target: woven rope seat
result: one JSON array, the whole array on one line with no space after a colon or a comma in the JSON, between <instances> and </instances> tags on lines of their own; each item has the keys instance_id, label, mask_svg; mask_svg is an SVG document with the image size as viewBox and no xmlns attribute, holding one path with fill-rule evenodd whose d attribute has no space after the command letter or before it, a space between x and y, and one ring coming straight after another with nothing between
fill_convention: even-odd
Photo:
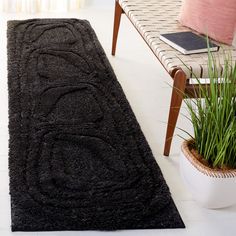
<instances>
[{"instance_id":1,"label":"woven rope seat","mask_svg":"<svg viewBox=\"0 0 236 236\"><path fill-rule=\"evenodd\" d=\"M181 26L178 21L178 17L181 5L181 0L119 0L120 6L142 36L153 52L168 72L170 75L175 68L181 68L185 73L188 78L194 77L192 71L197 77L204 78L208 78L208 72L207 65L208 57L207 53L203 53L188 55L184 55L174 49L159 39L160 33L167 33L174 32L189 31L189 28ZM224 58L223 54L232 56L232 60L236 61L236 48L222 44L219 52L213 53L219 60L222 66L224 62ZM188 68L187 68L182 64L186 64ZM223 70L219 67L219 71Z\"/></svg>"}]
</instances>

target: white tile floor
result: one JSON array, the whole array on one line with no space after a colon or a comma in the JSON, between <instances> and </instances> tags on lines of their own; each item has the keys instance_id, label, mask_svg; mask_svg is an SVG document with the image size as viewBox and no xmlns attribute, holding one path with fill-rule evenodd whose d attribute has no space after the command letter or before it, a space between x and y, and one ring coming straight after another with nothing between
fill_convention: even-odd
<instances>
[{"instance_id":1,"label":"white tile floor","mask_svg":"<svg viewBox=\"0 0 236 236\"><path fill-rule=\"evenodd\" d=\"M0 14L0 121L0 236L14 235L10 231L10 202L8 192L8 133L7 127L8 121L7 73L6 40L6 21L9 19L20 19L36 17L75 17L83 19L88 19L97 33L99 39L105 50L118 78L131 105L146 137L153 151L155 157L161 168L172 193L173 198L186 225L186 229L160 230L150 230L106 232L58 232L14 233L18 235L26 235L31 236L36 235L49 236L80 235L92 236L109 235L137 236L146 234L148 236L156 235L207 236L232 236L236 235L236 206L230 208L218 210L207 210L197 205L183 185L179 174L178 165L178 154L180 149L181 139L176 136L173 143L172 150L172 155L167 159L162 156L168 110L170 100L171 90L168 84L171 80L168 75L159 64L128 20L124 16L122 19L116 57L110 56L113 18L113 0L87 0L87 6L78 13L64 14L30 15ZM187 130L191 131L190 125L182 115L178 122L178 126Z\"/></svg>"}]
</instances>

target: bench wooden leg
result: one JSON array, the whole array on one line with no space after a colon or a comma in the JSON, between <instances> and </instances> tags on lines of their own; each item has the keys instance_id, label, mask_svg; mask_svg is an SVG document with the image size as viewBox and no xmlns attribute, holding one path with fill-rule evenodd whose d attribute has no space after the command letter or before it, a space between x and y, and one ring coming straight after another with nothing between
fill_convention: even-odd
<instances>
[{"instance_id":1,"label":"bench wooden leg","mask_svg":"<svg viewBox=\"0 0 236 236\"><path fill-rule=\"evenodd\" d=\"M114 22L113 33L112 50L112 55L115 55L116 49L117 40L118 34L120 23L121 15L123 12L123 10L119 4L117 0L115 3L115 7Z\"/></svg>"},{"instance_id":2,"label":"bench wooden leg","mask_svg":"<svg viewBox=\"0 0 236 236\"><path fill-rule=\"evenodd\" d=\"M181 105L183 98L183 94L185 90L186 84L186 76L184 72L180 69L179 69L175 72L173 80L174 78L172 93L171 102L170 106L168 122L166 136L165 142L164 153L165 156L169 156L170 150L171 145L173 136Z\"/></svg>"}]
</instances>

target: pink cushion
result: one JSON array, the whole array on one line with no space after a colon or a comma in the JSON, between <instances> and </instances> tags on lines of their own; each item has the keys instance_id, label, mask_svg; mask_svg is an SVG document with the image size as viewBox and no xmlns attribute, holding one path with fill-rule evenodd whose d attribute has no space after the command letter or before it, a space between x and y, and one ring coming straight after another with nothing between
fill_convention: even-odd
<instances>
[{"instance_id":1,"label":"pink cushion","mask_svg":"<svg viewBox=\"0 0 236 236\"><path fill-rule=\"evenodd\" d=\"M180 23L192 29L197 31L202 34L208 35L209 37L214 39L220 42L225 43L231 45L233 40L235 29L236 31L236 0L183 0L182 5L180 16Z\"/></svg>"}]
</instances>

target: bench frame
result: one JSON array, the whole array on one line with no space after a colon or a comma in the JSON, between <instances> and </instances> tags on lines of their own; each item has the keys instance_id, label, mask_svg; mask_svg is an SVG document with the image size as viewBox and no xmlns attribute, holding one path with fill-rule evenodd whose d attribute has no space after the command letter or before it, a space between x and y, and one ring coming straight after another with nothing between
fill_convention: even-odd
<instances>
[{"instance_id":1,"label":"bench frame","mask_svg":"<svg viewBox=\"0 0 236 236\"><path fill-rule=\"evenodd\" d=\"M185 94L189 96L194 97L196 90L195 86L189 83L189 80L186 75L184 71L180 68L174 68L173 70L169 71L167 71L170 75L173 80L173 86L169 111L169 114L166 135L164 149L164 153L162 153L166 156L169 156L172 141L174 132L179 114L183 98L184 93ZM115 3L114 25L113 29L112 54L114 56L116 52L116 48L119 29L120 26L121 16L124 12L125 13L119 4L118 0L116 0ZM146 43L149 46L146 41L140 33L139 33ZM128 18L134 26L136 28L135 26L128 16L127 15ZM164 65L161 63L165 69L166 69ZM161 62L158 57L159 62ZM155 56L156 56L154 52L153 52ZM151 48L150 49L153 51Z\"/></svg>"}]
</instances>

